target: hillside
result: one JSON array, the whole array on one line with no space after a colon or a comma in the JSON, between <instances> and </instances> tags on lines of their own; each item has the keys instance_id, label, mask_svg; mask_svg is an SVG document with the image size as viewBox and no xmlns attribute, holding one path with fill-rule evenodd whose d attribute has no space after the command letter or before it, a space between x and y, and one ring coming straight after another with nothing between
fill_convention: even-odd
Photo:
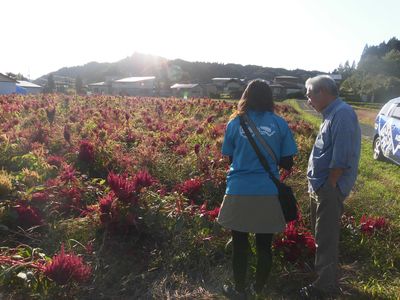
<instances>
[{"instance_id":1,"label":"hillside","mask_svg":"<svg viewBox=\"0 0 400 300\"><path fill-rule=\"evenodd\" d=\"M66 67L62 68L57 71L52 73L53 75L64 76L74 78L80 77L85 84L103 81L109 78L120 78L132 76L147 76L152 75L156 76L159 81L167 83L184 82L190 82L205 83L210 82L213 77L224 77L245 78L249 79L260 78L271 80L276 76L288 75L300 77L305 79L320 73L322 73L317 71L308 71L299 69L293 70L288 70L281 68L272 68L253 65L227 64L203 62L190 62L179 59L171 60L156 56L134 53L133 55L112 63L106 63L90 62L82 66ZM46 77L50 74L46 74L37 79L37 81Z\"/></svg>"}]
</instances>

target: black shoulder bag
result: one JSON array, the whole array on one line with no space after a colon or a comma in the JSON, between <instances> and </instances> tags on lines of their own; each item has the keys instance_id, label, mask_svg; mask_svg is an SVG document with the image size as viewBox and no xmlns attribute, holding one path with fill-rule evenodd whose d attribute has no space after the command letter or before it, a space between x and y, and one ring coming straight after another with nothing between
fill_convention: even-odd
<instances>
[{"instance_id":1,"label":"black shoulder bag","mask_svg":"<svg viewBox=\"0 0 400 300\"><path fill-rule=\"evenodd\" d=\"M255 151L260 162L276 186L278 190L278 196L282 211L286 222L293 221L297 219L297 201L290 186L289 186L284 183L279 181L270 170L270 167L266 159L258 147L248 128L247 124L249 125L261 144L274 160L277 163L276 157L272 149L262 137L255 125L247 115L242 115L244 116L240 116L240 123L250 143Z\"/></svg>"}]
</instances>

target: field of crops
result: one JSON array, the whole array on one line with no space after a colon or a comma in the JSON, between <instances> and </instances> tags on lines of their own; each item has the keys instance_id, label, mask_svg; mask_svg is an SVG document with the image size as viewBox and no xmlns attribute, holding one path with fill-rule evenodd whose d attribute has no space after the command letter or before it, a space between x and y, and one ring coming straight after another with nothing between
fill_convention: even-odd
<instances>
[{"instance_id":1,"label":"field of crops","mask_svg":"<svg viewBox=\"0 0 400 300\"><path fill-rule=\"evenodd\" d=\"M206 298L219 297L221 284L231 278L229 233L221 228L215 221L224 192L228 161L219 154L226 124L237 103L207 99L190 99L99 96L86 97L61 95L19 96L0 96L0 299L131 299ZM392 190L383 195L363 189L371 185L377 171L367 161L360 164L364 173L350 198L343 221L342 253L344 298L390 298L400 291L399 275L400 263L398 211L400 211L398 195ZM291 296L295 290L313 278L312 263L315 245L308 228L308 202L305 173L308 156L315 138L316 126L288 104L278 104L275 112L287 120L298 144L299 152L293 172L281 175L295 190L302 213L298 222L289 224L283 234L275 236L273 273L266 293L273 299ZM388 179L394 181L393 189L397 188L400 181L397 167L389 167ZM384 200L388 209L377 210L374 201ZM363 145L363 156L369 155L367 146ZM387 205L388 201L393 201L392 209ZM376 185L385 185L379 179Z\"/></svg>"}]
</instances>

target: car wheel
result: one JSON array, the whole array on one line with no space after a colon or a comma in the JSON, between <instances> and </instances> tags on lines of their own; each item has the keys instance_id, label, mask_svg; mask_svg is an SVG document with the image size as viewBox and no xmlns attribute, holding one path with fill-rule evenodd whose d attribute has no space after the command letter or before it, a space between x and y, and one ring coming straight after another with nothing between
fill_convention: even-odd
<instances>
[{"instance_id":1,"label":"car wheel","mask_svg":"<svg viewBox=\"0 0 400 300\"><path fill-rule=\"evenodd\" d=\"M373 158L376 160L383 160L384 158L384 156L381 149L381 143L380 138L379 136L375 138L373 145Z\"/></svg>"}]
</instances>

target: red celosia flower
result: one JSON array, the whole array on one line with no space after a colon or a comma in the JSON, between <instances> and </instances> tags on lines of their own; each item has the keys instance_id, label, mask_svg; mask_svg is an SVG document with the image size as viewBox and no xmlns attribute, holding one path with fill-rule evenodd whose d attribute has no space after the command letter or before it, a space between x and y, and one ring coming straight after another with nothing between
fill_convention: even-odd
<instances>
[{"instance_id":1,"label":"red celosia flower","mask_svg":"<svg viewBox=\"0 0 400 300\"><path fill-rule=\"evenodd\" d=\"M377 218L372 217L368 217L364 215L363 214L360 220L360 229L362 233L367 235L371 235L378 231L382 231L387 229L389 224L387 220L383 217L375 217Z\"/></svg>"},{"instance_id":2,"label":"red celosia flower","mask_svg":"<svg viewBox=\"0 0 400 300\"><path fill-rule=\"evenodd\" d=\"M154 184L156 181L149 173L147 170L142 170L144 171L140 171L135 175L136 187L138 189L139 189L143 187L148 187Z\"/></svg>"},{"instance_id":3,"label":"red celosia flower","mask_svg":"<svg viewBox=\"0 0 400 300\"><path fill-rule=\"evenodd\" d=\"M54 155L50 156L49 156L47 160L48 164L59 167L61 167L61 166L64 161L63 157Z\"/></svg>"},{"instance_id":4,"label":"red celosia flower","mask_svg":"<svg viewBox=\"0 0 400 300\"><path fill-rule=\"evenodd\" d=\"M212 210L207 210L207 201L203 201L205 202L200 206L199 211L202 216L206 216L210 221L214 221L218 216L220 209L220 207L217 207Z\"/></svg>"},{"instance_id":5,"label":"red celosia flower","mask_svg":"<svg viewBox=\"0 0 400 300\"><path fill-rule=\"evenodd\" d=\"M220 211L220 207L217 207L212 210L207 211L207 215L208 215L210 221L214 221L218 216Z\"/></svg>"},{"instance_id":6,"label":"red celosia flower","mask_svg":"<svg viewBox=\"0 0 400 300\"><path fill-rule=\"evenodd\" d=\"M112 172L110 172L107 178L107 180L111 188L114 192L118 199L119 200L125 203L132 203L137 202L136 189L137 188L136 181L135 179L130 179L125 175L121 175L115 174Z\"/></svg>"},{"instance_id":7,"label":"red celosia flower","mask_svg":"<svg viewBox=\"0 0 400 300\"><path fill-rule=\"evenodd\" d=\"M316 247L315 241L310 232L303 227L300 222L293 221L288 223L283 234L283 237L274 241L274 248L278 250L283 252L283 255L286 260L292 263L296 263L302 265L301 259L314 255Z\"/></svg>"},{"instance_id":8,"label":"red celosia flower","mask_svg":"<svg viewBox=\"0 0 400 300\"><path fill-rule=\"evenodd\" d=\"M105 213L107 214L111 212L111 208L112 204L115 199L115 193L112 191L105 196L99 200L99 205L101 213Z\"/></svg>"},{"instance_id":9,"label":"red celosia flower","mask_svg":"<svg viewBox=\"0 0 400 300\"><path fill-rule=\"evenodd\" d=\"M81 257L77 256L73 253L69 254L65 254L64 249L64 245L62 245L60 253L53 257L51 261L45 266L44 273L45 275L60 285L64 285L69 282L74 281L80 283L87 281L91 275L91 266L85 265Z\"/></svg>"},{"instance_id":10,"label":"red celosia flower","mask_svg":"<svg viewBox=\"0 0 400 300\"><path fill-rule=\"evenodd\" d=\"M47 193L43 192L35 192L37 193L33 193L32 196L31 201L34 202L46 202L48 200L48 196Z\"/></svg>"},{"instance_id":11,"label":"red celosia flower","mask_svg":"<svg viewBox=\"0 0 400 300\"><path fill-rule=\"evenodd\" d=\"M15 207L18 215L18 223L23 227L30 227L43 224L43 220L39 213L39 211L34 207L29 206L25 205L19 205Z\"/></svg>"},{"instance_id":12,"label":"red celosia flower","mask_svg":"<svg viewBox=\"0 0 400 300\"><path fill-rule=\"evenodd\" d=\"M199 127L196 132L196 134L202 134L204 132L204 128L203 127Z\"/></svg>"},{"instance_id":13,"label":"red celosia flower","mask_svg":"<svg viewBox=\"0 0 400 300\"><path fill-rule=\"evenodd\" d=\"M94 147L89 141L83 140L80 143L79 155L78 156L79 160L89 163L91 163L94 161L95 155Z\"/></svg>"},{"instance_id":14,"label":"red celosia flower","mask_svg":"<svg viewBox=\"0 0 400 300\"><path fill-rule=\"evenodd\" d=\"M189 198L196 198L200 192L203 185L203 183L201 179L199 178L193 178L195 179L191 179L187 180L178 186L177 190Z\"/></svg>"},{"instance_id":15,"label":"red celosia flower","mask_svg":"<svg viewBox=\"0 0 400 300\"><path fill-rule=\"evenodd\" d=\"M175 148L175 152L179 155L184 156L188 153L188 147L186 145L182 144L183 145L179 145Z\"/></svg>"},{"instance_id":16,"label":"red celosia flower","mask_svg":"<svg viewBox=\"0 0 400 300\"><path fill-rule=\"evenodd\" d=\"M280 181L282 182L287 178L290 176L291 172L291 170L287 170L283 169L281 172L280 177Z\"/></svg>"},{"instance_id":17,"label":"red celosia flower","mask_svg":"<svg viewBox=\"0 0 400 300\"><path fill-rule=\"evenodd\" d=\"M61 173L60 174L60 179L66 183L68 182L75 181L76 179L75 173L75 169L71 166L67 164L65 164Z\"/></svg>"},{"instance_id":18,"label":"red celosia flower","mask_svg":"<svg viewBox=\"0 0 400 300\"><path fill-rule=\"evenodd\" d=\"M52 178L54 179L49 179L45 182L45 186L50 188L51 187L56 187L60 185L61 183L62 185L61 179L59 178Z\"/></svg>"}]
</instances>

